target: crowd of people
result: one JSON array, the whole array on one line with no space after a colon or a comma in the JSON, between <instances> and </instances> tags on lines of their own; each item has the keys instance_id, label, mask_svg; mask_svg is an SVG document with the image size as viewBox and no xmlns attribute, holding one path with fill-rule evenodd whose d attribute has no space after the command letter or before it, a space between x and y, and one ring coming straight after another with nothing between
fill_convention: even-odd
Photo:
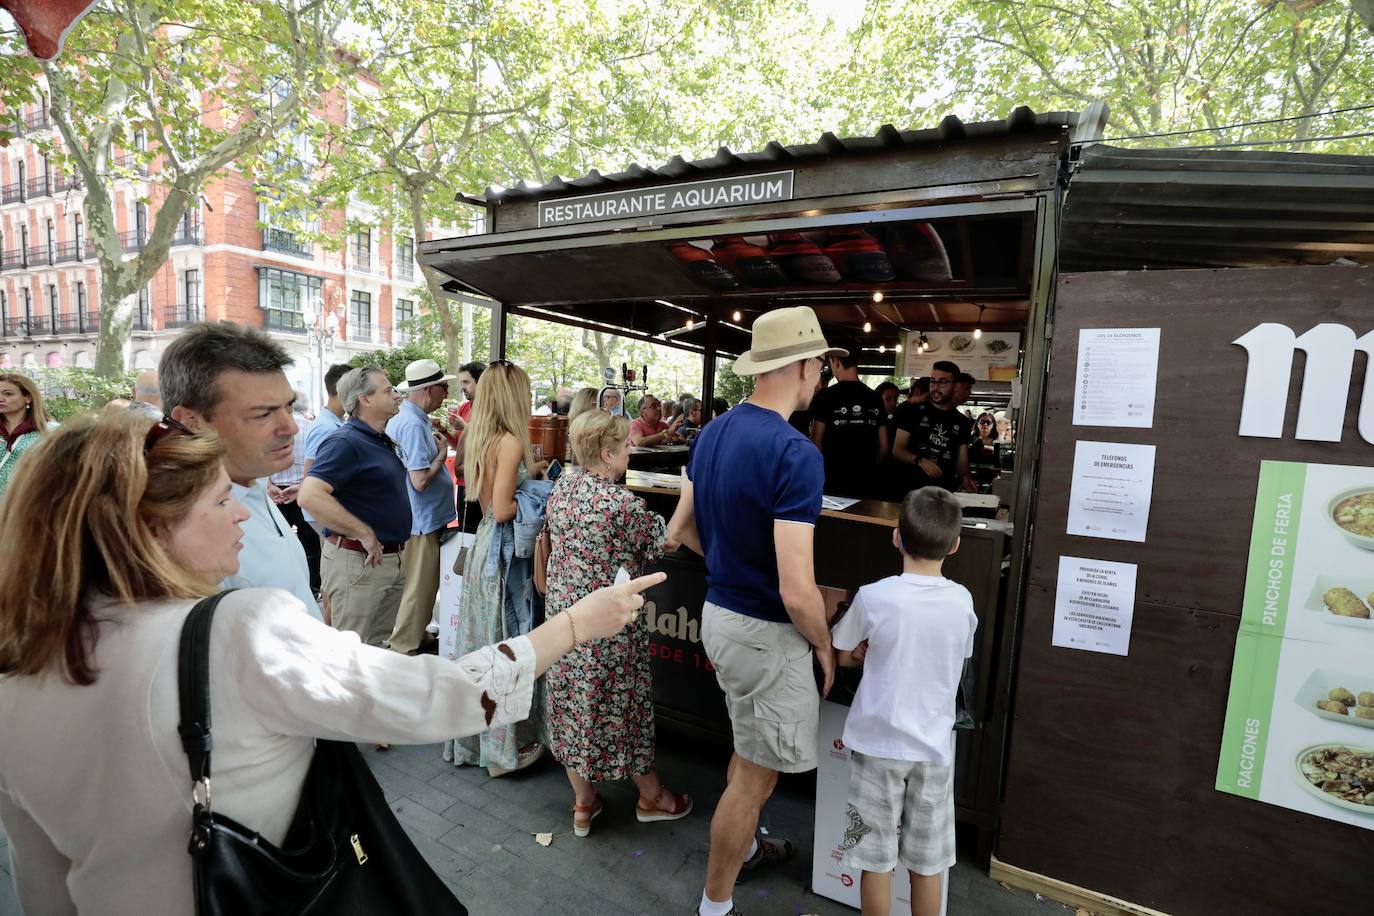
<instances>
[{"instance_id":1,"label":"crowd of people","mask_svg":"<svg viewBox=\"0 0 1374 916\"><path fill-rule=\"evenodd\" d=\"M802 306L763 314L734 372L755 378L753 395L734 407L685 395L665 403L646 393L630 422L619 388L560 390L547 409L570 416L571 465L558 476L530 447L531 382L524 370L507 360L466 364L453 376L429 359L411 363L399 388L375 365L330 367L324 409L308 421L285 373L290 356L265 333L224 322L193 325L166 348L156 374L141 375L132 401L49 428L38 389L22 376L0 375L0 488L9 483L0 518L15 545L0 555L0 801L21 904L31 912L190 913L190 872L184 861L189 809L177 722L177 645L182 622L198 598L233 588L212 627L217 809L277 844L286 836L317 737L375 744L443 742L444 760L504 777L551 755L568 776L574 834L585 838L605 805L597 784L628 779L638 788L637 820L652 823L689 817L695 802L667 785L657 770L649 629L637 614L643 592L665 578L647 572L664 552L682 548L703 556L710 575L701 636L729 709L734 751L712 825L699 916L738 914L732 890L740 873L787 862L794 845L757 828L779 774L814 769L819 706L840 664L866 668L843 738L854 753L844 860L863 871L864 913L886 913L893 869L909 869L914 914L939 912L939 874L954 863L951 753L955 686L976 625L968 592L940 576L941 562L958 549L961 512L948 491L968 487L969 450L1003 434L992 413L973 421L957 409L970 395L957 366L940 362L900 400L895 384L871 390L858 377L857 347L827 344L813 311ZM861 494L882 470L903 505L893 542L904 573L860 589L839 624L828 619L812 564L822 492ZM621 484L634 447L690 443L680 501L667 521ZM441 544L464 529L474 532L457 561L463 578L455 656L436 657L427 632L438 593ZM97 771L64 765L73 757L111 762ZM926 699L909 708L890 700L915 692ZM463 404L442 412L456 382Z\"/></svg>"}]
</instances>

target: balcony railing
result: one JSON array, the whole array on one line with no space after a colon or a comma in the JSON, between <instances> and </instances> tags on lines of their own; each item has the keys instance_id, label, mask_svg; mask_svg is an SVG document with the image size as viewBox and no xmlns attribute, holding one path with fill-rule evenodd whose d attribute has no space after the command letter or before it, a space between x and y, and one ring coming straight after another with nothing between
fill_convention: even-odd
<instances>
[{"instance_id":1,"label":"balcony railing","mask_svg":"<svg viewBox=\"0 0 1374 916\"><path fill-rule=\"evenodd\" d=\"M23 183L18 181L0 186L0 203L8 204L18 202L22 202L25 198Z\"/></svg>"},{"instance_id":2,"label":"balcony railing","mask_svg":"<svg viewBox=\"0 0 1374 916\"><path fill-rule=\"evenodd\" d=\"M305 336L307 330L301 313L287 310L271 308L263 308L264 316L264 326L267 330L282 333Z\"/></svg>"},{"instance_id":3,"label":"balcony railing","mask_svg":"<svg viewBox=\"0 0 1374 916\"><path fill-rule=\"evenodd\" d=\"M74 313L58 314L52 319L53 333L60 335L67 334L77 334L84 333L86 328L81 315Z\"/></svg>"},{"instance_id":4,"label":"balcony railing","mask_svg":"<svg viewBox=\"0 0 1374 916\"><path fill-rule=\"evenodd\" d=\"M53 263L52 260L52 252L47 244L30 245L28 249L27 260L27 266L34 267Z\"/></svg>"},{"instance_id":5,"label":"balcony railing","mask_svg":"<svg viewBox=\"0 0 1374 916\"><path fill-rule=\"evenodd\" d=\"M26 189L26 197L29 199L52 195L52 183L47 175L29 178Z\"/></svg>"},{"instance_id":6,"label":"balcony railing","mask_svg":"<svg viewBox=\"0 0 1374 916\"><path fill-rule=\"evenodd\" d=\"M56 247L53 262L58 263L77 262L94 256L93 248L89 244L78 241L60 242Z\"/></svg>"},{"instance_id":7,"label":"balcony railing","mask_svg":"<svg viewBox=\"0 0 1374 916\"><path fill-rule=\"evenodd\" d=\"M18 269L26 266L25 250L21 248L0 252L0 270Z\"/></svg>"},{"instance_id":8,"label":"balcony railing","mask_svg":"<svg viewBox=\"0 0 1374 916\"><path fill-rule=\"evenodd\" d=\"M190 324L204 320L204 307L200 304L187 304L183 303L168 307L164 310L163 327L168 329L184 327Z\"/></svg>"},{"instance_id":9,"label":"balcony railing","mask_svg":"<svg viewBox=\"0 0 1374 916\"><path fill-rule=\"evenodd\" d=\"M146 308L140 308L135 312L132 324L131 329L137 331L152 331L152 326L150 316ZM95 327L99 327L100 321L98 312L95 312Z\"/></svg>"},{"instance_id":10,"label":"balcony railing","mask_svg":"<svg viewBox=\"0 0 1374 916\"><path fill-rule=\"evenodd\" d=\"M262 250L282 252L305 258L313 257L310 243L300 238L296 233L271 227L267 227L262 230Z\"/></svg>"},{"instance_id":11,"label":"balcony railing","mask_svg":"<svg viewBox=\"0 0 1374 916\"><path fill-rule=\"evenodd\" d=\"M415 278L415 273L414 261L403 258L396 262L396 275L399 280L408 281L413 281Z\"/></svg>"},{"instance_id":12,"label":"balcony railing","mask_svg":"<svg viewBox=\"0 0 1374 916\"><path fill-rule=\"evenodd\" d=\"M53 187L55 193L84 188L84 183L79 173L66 174L60 173L55 176Z\"/></svg>"},{"instance_id":13,"label":"balcony railing","mask_svg":"<svg viewBox=\"0 0 1374 916\"><path fill-rule=\"evenodd\" d=\"M203 238L201 226L198 222L189 223L183 222L178 225L177 234L173 239L172 246L193 245L201 245Z\"/></svg>"},{"instance_id":14,"label":"balcony railing","mask_svg":"<svg viewBox=\"0 0 1374 916\"><path fill-rule=\"evenodd\" d=\"M119 233L121 246L124 252L129 253L142 251L146 243L146 233L136 230Z\"/></svg>"},{"instance_id":15,"label":"balcony railing","mask_svg":"<svg viewBox=\"0 0 1374 916\"><path fill-rule=\"evenodd\" d=\"M25 321L26 327L25 336L41 336L50 333L51 323L50 317L45 315L35 315L28 317Z\"/></svg>"},{"instance_id":16,"label":"balcony railing","mask_svg":"<svg viewBox=\"0 0 1374 916\"><path fill-rule=\"evenodd\" d=\"M24 124L27 129L32 130L42 130L51 126L51 120L47 109L40 109L24 116Z\"/></svg>"},{"instance_id":17,"label":"balcony railing","mask_svg":"<svg viewBox=\"0 0 1374 916\"><path fill-rule=\"evenodd\" d=\"M380 325L365 323L350 323L346 327L346 339L353 341L386 344L385 328Z\"/></svg>"},{"instance_id":18,"label":"balcony railing","mask_svg":"<svg viewBox=\"0 0 1374 916\"><path fill-rule=\"evenodd\" d=\"M136 154L130 152L126 152L115 155L110 163L115 167L131 169L140 175L147 175L149 171L148 165L140 161Z\"/></svg>"},{"instance_id":19,"label":"balcony railing","mask_svg":"<svg viewBox=\"0 0 1374 916\"><path fill-rule=\"evenodd\" d=\"M410 330L406 328L398 328L393 329L392 340L393 347L402 347L411 343L414 338L414 333Z\"/></svg>"}]
</instances>

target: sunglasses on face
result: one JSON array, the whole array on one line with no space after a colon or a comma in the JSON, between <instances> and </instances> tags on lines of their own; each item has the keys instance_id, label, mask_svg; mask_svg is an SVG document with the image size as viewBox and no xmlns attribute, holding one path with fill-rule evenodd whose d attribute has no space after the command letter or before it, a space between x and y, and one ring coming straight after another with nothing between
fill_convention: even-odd
<instances>
[{"instance_id":1,"label":"sunglasses on face","mask_svg":"<svg viewBox=\"0 0 1374 916\"><path fill-rule=\"evenodd\" d=\"M170 435L180 435L195 436L194 432L183 424L169 416L164 416L160 421L151 427L145 437L143 448L145 458L154 446L164 438Z\"/></svg>"}]
</instances>

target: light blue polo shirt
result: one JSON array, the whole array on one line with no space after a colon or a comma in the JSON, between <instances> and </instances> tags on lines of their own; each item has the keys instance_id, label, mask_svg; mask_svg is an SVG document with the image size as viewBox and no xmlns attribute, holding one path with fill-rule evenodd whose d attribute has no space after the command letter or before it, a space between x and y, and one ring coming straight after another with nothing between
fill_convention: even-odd
<instances>
[{"instance_id":1,"label":"light blue polo shirt","mask_svg":"<svg viewBox=\"0 0 1374 916\"><path fill-rule=\"evenodd\" d=\"M303 461L312 461L317 458L320 445L325 439L342 425L344 420L335 414L326 407L321 410L306 431L303 443ZM311 515L302 508L302 515L307 521L312 523L316 521Z\"/></svg>"},{"instance_id":2,"label":"light blue polo shirt","mask_svg":"<svg viewBox=\"0 0 1374 916\"><path fill-rule=\"evenodd\" d=\"M389 437L396 442L407 471L423 471L428 469L438 453L430 418L413 402L406 400L401 403L399 413L388 421L386 431ZM407 473L406 485L412 516L412 536L429 533L445 527L456 517L454 498L454 483L447 466L443 466L424 491L416 491Z\"/></svg>"}]
</instances>

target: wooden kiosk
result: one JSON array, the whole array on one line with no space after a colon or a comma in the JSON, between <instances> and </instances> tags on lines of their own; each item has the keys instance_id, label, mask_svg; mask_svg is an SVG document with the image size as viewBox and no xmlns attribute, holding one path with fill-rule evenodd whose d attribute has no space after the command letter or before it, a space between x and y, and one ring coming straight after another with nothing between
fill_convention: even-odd
<instances>
[{"instance_id":1,"label":"wooden kiosk","mask_svg":"<svg viewBox=\"0 0 1374 916\"><path fill-rule=\"evenodd\" d=\"M1338 443L1244 438L1237 432L1247 375L1245 351L1232 343L1260 322L1286 322L1300 332L1316 322L1342 322L1362 335L1374 330L1374 282L1366 269L1312 265L1374 258L1374 168L1367 159L1198 151L1127 151L1093 145L1106 113L1096 106L1083 114L1016 111L1007 120L967 125L948 117L938 128L847 138L739 154L724 148L712 159L501 189L467 200L486 209L488 234L424 243L419 259L449 276L448 289L494 299L494 347L504 356L508 315L538 317L701 352L704 398L712 394L716 361L744 351L752 318L771 308L805 303L815 309L827 333L861 338L866 372L900 373L910 331L1008 330L1021 333L1017 448L1008 527L972 525L946 573L972 589L980 616L974 731L960 734L955 795L960 821L977 832L978 856L1004 878L1102 911L1368 913L1373 826L1332 821L1219 792L1214 789L1261 458L1369 466L1374 449L1355 432L1361 373L1351 374L1347 430ZM699 558L665 557L671 580L652 596L657 707L663 721L707 733L718 730L723 706L699 645L698 621L705 582ZM1157 395L1149 428L1091 428L1073 422L1080 328L1160 328ZM1076 441L1154 444L1157 452L1148 536L1139 543L1065 533ZM1138 568L1128 653L1111 655L1052 645L1058 564L1063 555L1129 562ZM863 503L823 514L817 530L817 582L841 592L898 570L888 542L895 506ZM827 252L838 240L888 255L890 271L831 278L758 264L759 253L798 237ZM659 512L669 513L677 495L656 480L629 480ZM935 269L921 240L938 235L949 269ZM1290 431L1300 402L1298 372L1286 411Z\"/></svg>"}]
</instances>

